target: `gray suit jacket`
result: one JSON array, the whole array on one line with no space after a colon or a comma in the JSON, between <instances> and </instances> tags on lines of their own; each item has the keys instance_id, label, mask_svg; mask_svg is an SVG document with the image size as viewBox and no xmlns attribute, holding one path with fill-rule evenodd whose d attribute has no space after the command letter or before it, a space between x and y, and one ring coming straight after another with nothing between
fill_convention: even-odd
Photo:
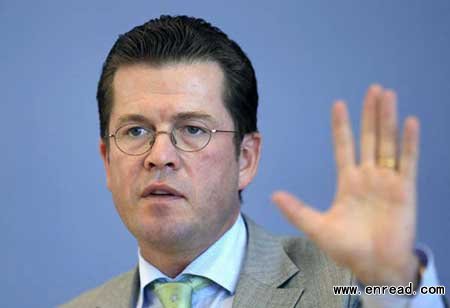
<instances>
[{"instance_id":1,"label":"gray suit jacket","mask_svg":"<svg viewBox=\"0 0 450 308\"><path fill-rule=\"evenodd\" d=\"M332 285L349 285L353 284L352 276L348 270L337 266L308 240L301 238L281 238L270 235L248 218L244 217L248 233L248 245L244 263L237 287L232 307L246 307L250 308L269 307L354 307L359 305L357 297L341 296L333 295ZM68 303L61 306L63 308L108 308L135 307L139 290L139 278L138 269L136 268L131 271L121 275L92 290L86 292Z\"/></svg>"}]
</instances>

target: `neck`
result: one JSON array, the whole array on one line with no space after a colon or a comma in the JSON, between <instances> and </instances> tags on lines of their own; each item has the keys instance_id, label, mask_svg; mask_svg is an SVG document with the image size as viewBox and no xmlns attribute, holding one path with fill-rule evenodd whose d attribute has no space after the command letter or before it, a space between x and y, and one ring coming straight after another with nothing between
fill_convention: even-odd
<instances>
[{"instance_id":1,"label":"neck","mask_svg":"<svg viewBox=\"0 0 450 308\"><path fill-rule=\"evenodd\" d=\"M198 239L190 241L190 245L185 245L179 244L166 247L151 245L153 244L140 241L139 244L141 256L148 262L160 270L162 273L171 278L175 278L177 276L191 263L200 255L216 242L225 233L233 226L239 214L239 211L235 218L221 228L220 232L216 233L216 236L210 238L206 241L202 241Z\"/></svg>"},{"instance_id":2,"label":"neck","mask_svg":"<svg viewBox=\"0 0 450 308\"><path fill-rule=\"evenodd\" d=\"M141 247L141 256L148 262L160 270L162 273L171 278L174 278L182 272L199 254L193 254L193 252L189 253L173 255L174 254L168 254L158 251L152 250L150 254L146 249Z\"/></svg>"}]
</instances>

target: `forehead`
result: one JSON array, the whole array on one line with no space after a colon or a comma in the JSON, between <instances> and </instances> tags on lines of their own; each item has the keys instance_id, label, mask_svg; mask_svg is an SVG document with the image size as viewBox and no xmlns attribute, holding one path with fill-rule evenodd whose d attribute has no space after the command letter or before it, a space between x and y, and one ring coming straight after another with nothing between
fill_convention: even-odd
<instances>
[{"instance_id":1,"label":"forehead","mask_svg":"<svg viewBox=\"0 0 450 308\"><path fill-rule=\"evenodd\" d=\"M195 112L209 114L220 122L226 121L229 115L223 103L223 88L224 78L222 70L216 62L197 62L195 63L179 63L160 66L152 66L144 64L137 64L120 67L115 74L113 81L113 105L110 122L113 123L125 115L136 114L143 116L152 121L166 121L180 113Z\"/></svg>"}]
</instances>

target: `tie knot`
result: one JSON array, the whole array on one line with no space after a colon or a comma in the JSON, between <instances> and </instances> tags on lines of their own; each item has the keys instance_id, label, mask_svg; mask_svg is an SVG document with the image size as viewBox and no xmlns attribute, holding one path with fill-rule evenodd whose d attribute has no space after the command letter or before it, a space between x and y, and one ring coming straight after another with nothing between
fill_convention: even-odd
<instances>
[{"instance_id":1,"label":"tie knot","mask_svg":"<svg viewBox=\"0 0 450 308\"><path fill-rule=\"evenodd\" d=\"M206 278L200 276L196 276L190 275L185 277L187 278L184 281L194 290L192 291L196 291L209 285L211 281Z\"/></svg>"},{"instance_id":2,"label":"tie knot","mask_svg":"<svg viewBox=\"0 0 450 308\"><path fill-rule=\"evenodd\" d=\"M192 293L210 284L210 282L208 279L198 276L186 276L180 281L174 282L156 281L152 283L152 289L155 294L159 299L165 308L190 308L192 299Z\"/></svg>"}]
</instances>

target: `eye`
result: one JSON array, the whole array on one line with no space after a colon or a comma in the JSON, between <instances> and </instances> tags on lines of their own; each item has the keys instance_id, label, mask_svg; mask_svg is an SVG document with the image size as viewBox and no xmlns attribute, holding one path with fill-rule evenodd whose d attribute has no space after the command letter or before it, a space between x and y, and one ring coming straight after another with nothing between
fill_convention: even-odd
<instances>
[{"instance_id":1,"label":"eye","mask_svg":"<svg viewBox=\"0 0 450 308\"><path fill-rule=\"evenodd\" d=\"M201 135L207 133L206 129L201 127L190 125L185 125L187 126L183 126L182 129L183 132L189 135L196 136Z\"/></svg>"},{"instance_id":2,"label":"eye","mask_svg":"<svg viewBox=\"0 0 450 308\"><path fill-rule=\"evenodd\" d=\"M131 137L141 137L147 135L149 132L146 128L137 126L136 126L126 129L125 134L126 136Z\"/></svg>"}]
</instances>

